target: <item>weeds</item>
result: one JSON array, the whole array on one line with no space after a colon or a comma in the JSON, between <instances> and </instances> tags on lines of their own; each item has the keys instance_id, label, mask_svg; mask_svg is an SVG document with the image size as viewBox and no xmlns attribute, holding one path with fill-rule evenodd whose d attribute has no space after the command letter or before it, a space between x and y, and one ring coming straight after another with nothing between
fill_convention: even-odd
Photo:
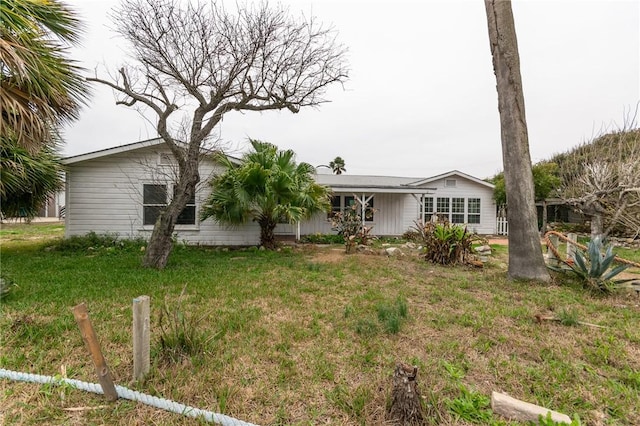
<instances>
[{"instance_id":1,"label":"weeds","mask_svg":"<svg viewBox=\"0 0 640 426\"><path fill-rule=\"evenodd\" d=\"M168 362L175 363L180 362L185 359L206 352L208 345L217 335L207 336L200 328L200 324L205 316L197 317L186 313L185 307L183 301L185 294L186 287L185 285L174 307L170 305L166 297L157 322L160 329L159 344L159 354L161 359Z\"/></svg>"},{"instance_id":2,"label":"weeds","mask_svg":"<svg viewBox=\"0 0 640 426\"><path fill-rule=\"evenodd\" d=\"M4 301L10 296L12 292L17 286L15 282L12 279L5 275L0 275L0 301Z\"/></svg>"},{"instance_id":3,"label":"weeds","mask_svg":"<svg viewBox=\"0 0 640 426\"><path fill-rule=\"evenodd\" d=\"M459 385L460 395L453 399L446 402L448 409L456 418L468 421L474 423L485 424L490 423L493 418L492 412L490 408L490 398L480 393L470 390L464 385Z\"/></svg>"}]
</instances>

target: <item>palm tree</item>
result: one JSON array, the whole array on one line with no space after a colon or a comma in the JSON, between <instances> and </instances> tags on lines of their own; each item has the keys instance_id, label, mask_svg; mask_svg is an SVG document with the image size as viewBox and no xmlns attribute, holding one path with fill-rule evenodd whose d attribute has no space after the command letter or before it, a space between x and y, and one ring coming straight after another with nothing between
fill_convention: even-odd
<instances>
[{"instance_id":1,"label":"palm tree","mask_svg":"<svg viewBox=\"0 0 640 426\"><path fill-rule=\"evenodd\" d=\"M74 62L66 57L67 45L78 42L81 25L69 8L57 0L38 1L34 0L1 0L0 5L0 98L1 121L0 126L0 135L3 145L13 146L7 139L15 140L18 146L26 147L32 154L44 145L57 142L59 138L57 132L60 125L77 118L80 107L88 93L79 68Z\"/></svg>"},{"instance_id":2,"label":"palm tree","mask_svg":"<svg viewBox=\"0 0 640 426\"><path fill-rule=\"evenodd\" d=\"M335 174L339 175L346 171L345 165L345 161L339 156L337 156L334 160L329 163L329 166Z\"/></svg>"},{"instance_id":3,"label":"palm tree","mask_svg":"<svg viewBox=\"0 0 640 426\"><path fill-rule=\"evenodd\" d=\"M293 223L310 217L320 211L327 211L330 207L330 189L313 181L314 167L307 163L296 164L293 150L280 151L275 145L255 140L249 140L254 150L244 155L239 165L233 163L227 157L220 155L219 159L226 168L226 172L216 177L211 181L212 193L201 214L201 220L211 217L219 222L232 225L244 224L251 219L259 223L261 231L260 242L265 248L272 249L276 248L274 232L277 223L288 222Z\"/></svg>"},{"instance_id":4,"label":"palm tree","mask_svg":"<svg viewBox=\"0 0 640 426\"><path fill-rule=\"evenodd\" d=\"M29 219L35 216L50 194L62 187L62 168L58 156L53 149L45 146L36 153L30 153L24 148L16 145L15 143L1 143L0 148L0 205L3 215L7 217L21 217Z\"/></svg>"}]
</instances>

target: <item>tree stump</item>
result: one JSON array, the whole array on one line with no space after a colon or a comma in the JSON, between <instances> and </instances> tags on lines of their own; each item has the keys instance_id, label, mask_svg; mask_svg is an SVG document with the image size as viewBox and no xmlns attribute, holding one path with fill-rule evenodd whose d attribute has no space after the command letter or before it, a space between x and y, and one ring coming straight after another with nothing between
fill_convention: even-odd
<instances>
[{"instance_id":1,"label":"tree stump","mask_svg":"<svg viewBox=\"0 0 640 426\"><path fill-rule=\"evenodd\" d=\"M400 363L396 366L393 377L392 402L387 414L387 418L396 425L409 426L420 425L424 424L422 401L419 391L417 381L417 367Z\"/></svg>"}]
</instances>

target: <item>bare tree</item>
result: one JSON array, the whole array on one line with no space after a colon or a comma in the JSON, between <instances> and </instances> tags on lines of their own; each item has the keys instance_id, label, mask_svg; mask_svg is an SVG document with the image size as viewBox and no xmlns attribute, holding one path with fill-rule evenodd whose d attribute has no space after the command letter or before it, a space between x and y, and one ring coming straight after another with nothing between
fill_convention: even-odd
<instances>
[{"instance_id":1,"label":"bare tree","mask_svg":"<svg viewBox=\"0 0 640 426\"><path fill-rule=\"evenodd\" d=\"M315 106L327 101L324 97L328 85L345 82L348 74L344 47L336 42L334 30L318 24L314 18L297 20L283 7L270 7L266 2L255 5L238 3L233 13L226 10L221 2L182 2L178 0L125 0L113 14L117 32L131 44L135 64L121 68L110 80L97 77L88 79L112 87L118 96L117 105L142 106L153 111L157 117L156 129L176 158L179 173L176 185L176 194L155 224L143 262L144 266L161 268L165 266L172 247L171 239L177 217L193 194L199 181L198 162L201 147L225 114L231 111L262 111L287 109L293 113L299 112L302 107ZM180 123L189 125L185 140L178 139Z\"/></svg>"},{"instance_id":2,"label":"bare tree","mask_svg":"<svg viewBox=\"0 0 640 426\"><path fill-rule=\"evenodd\" d=\"M532 279L544 281L550 280L541 251L540 238L537 229L537 219L534 198L534 186L528 140L528 136L516 33L510 1L498 0L485 0L485 4L488 23L489 38L497 84L498 102L501 124L501 135L505 183L508 206L507 215L509 223L509 256L508 277L515 279Z\"/></svg>"},{"instance_id":3,"label":"bare tree","mask_svg":"<svg viewBox=\"0 0 640 426\"><path fill-rule=\"evenodd\" d=\"M635 236L640 235L640 129L615 131L596 138L593 142L578 147L568 153L556 157L562 160L561 173L563 181L560 190L560 197L579 211L591 218L591 238L598 236L606 237L617 227L622 227L626 233Z\"/></svg>"}]
</instances>

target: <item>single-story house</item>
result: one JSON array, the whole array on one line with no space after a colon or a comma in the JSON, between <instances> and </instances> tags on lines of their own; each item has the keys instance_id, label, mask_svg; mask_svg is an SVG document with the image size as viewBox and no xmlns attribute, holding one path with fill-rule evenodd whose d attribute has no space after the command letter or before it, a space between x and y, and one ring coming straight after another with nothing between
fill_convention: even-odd
<instances>
[{"instance_id":1,"label":"single-story house","mask_svg":"<svg viewBox=\"0 0 640 426\"><path fill-rule=\"evenodd\" d=\"M98 233L114 233L123 238L149 237L159 210L167 203L176 174L176 167L170 149L158 138L65 158L63 162L67 167L66 185L65 236L84 235L92 231ZM472 230L482 234L494 234L496 227L496 208L493 198L493 185L477 178L458 171L450 172L429 178L317 174L316 181L333 189L332 209L334 213L354 205L363 208L366 226L373 226L373 235L400 236L414 226L416 220L428 220L435 214L447 218L454 223L465 223ZM225 170L210 157L205 155L200 166L201 182L197 188L195 197L187 206L178 220L175 230L177 240L191 244L212 245L254 245L259 243L259 226L253 222L234 227L218 224L212 218L199 222L199 211L211 191L207 181L212 176ZM320 233L333 233L326 212L298 224L278 224L275 233L283 236L297 236Z\"/></svg>"}]
</instances>

